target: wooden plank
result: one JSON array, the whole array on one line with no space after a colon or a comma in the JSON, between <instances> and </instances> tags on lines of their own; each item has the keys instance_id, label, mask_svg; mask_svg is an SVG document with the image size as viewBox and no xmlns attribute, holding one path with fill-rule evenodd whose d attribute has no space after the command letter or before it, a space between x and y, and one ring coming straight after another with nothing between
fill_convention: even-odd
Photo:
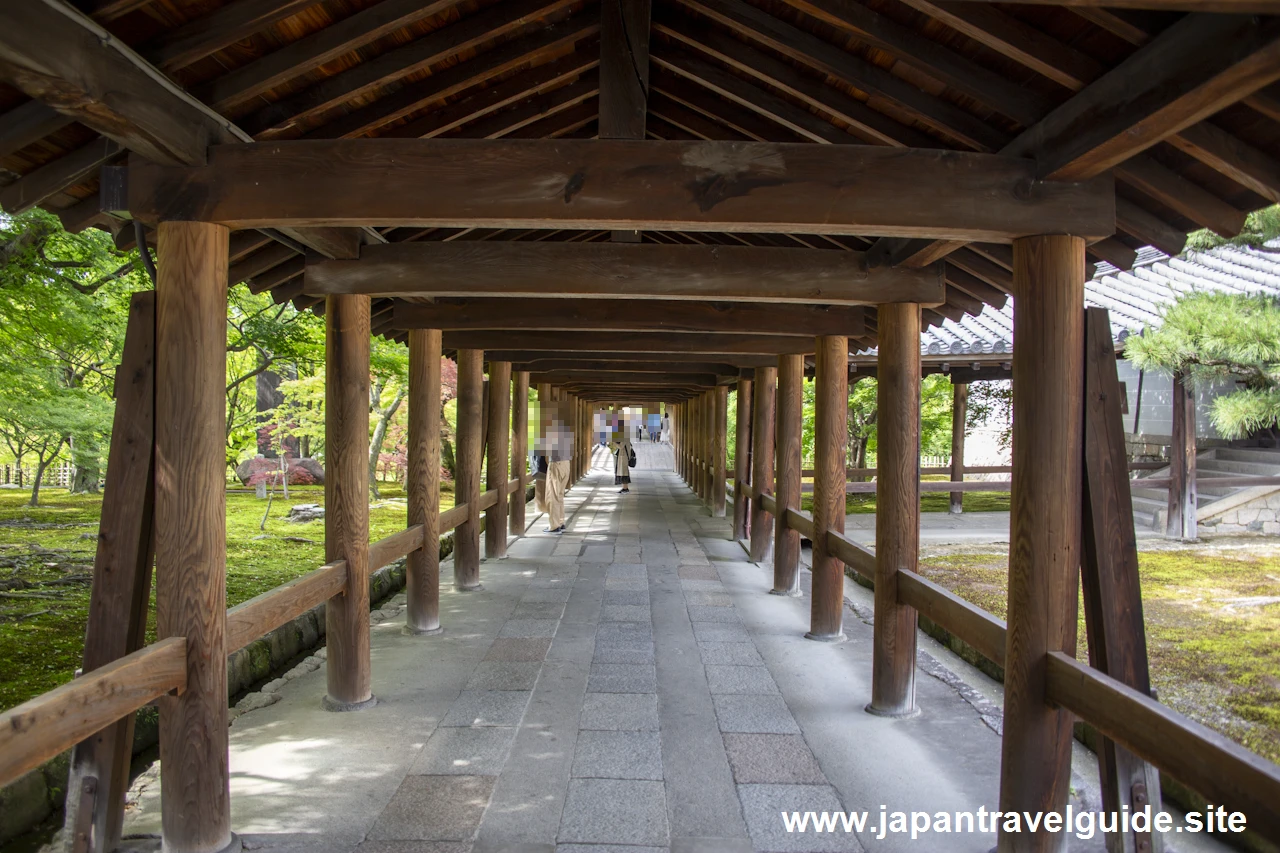
<instances>
[{"instance_id":1,"label":"wooden plank","mask_svg":"<svg viewBox=\"0 0 1280 853\"><path fill-rule=\"evenodd\" d=\"M718 377L712 374L660 373L640 373L630 374L609 372L601 373L590 371L549 371L532 373L532 377L535 382L547 382L568 387L573 387L585 384L593 384L599 386L621 385L632 386L683 386L693 384L714 387L718 384Z\"/></svg>"},{"instance_id":2,"label":"wooden plank","mask_svg":"<svg viewBox=\"0 0 1280 853\"><path fill-rule=\"evenodd\" d=\"M1195 14L1178 21L1117 67L1095 81L1004 148L1004 153L1020 156L1035 156L1045 177L1077 180L1099 174L1158 142L1280 78L1280 18Z\"/></svg>"},{"instance_id":3,"label":"wooden plank","mask_svg":"<svg viewBox=\"0 0 1280 853\"><path fill-rule=\"evenodd\" d=\"M1148 662L1125 438L1121 409L1123 396L1117 376L1115 356L1107 310L1086 308L1085 347L1085 395L1083 545L1081 575L1090 666L1144 693L1150 693ZM1098 753L1103 807L1107 811L1140 810L1147 803L1161 803L1159 773L1104 735ZM1156 842L1147 832L1126 842L1127 832L1108 834L1114 847Z\"/></svg>"},{"instance_id":4,"label":"wooden plank","mask_svg":"<svg viewBox=\"0 0 1280 853\"><path fill-rule=\"evenodd\" d=\"M772 303L716 302L706 300L518 298L439 298L433 304L395 303L394 328L438 328L453 331L506 329L511 330L622 331L743 332L797 335L821 332L857 337L865 334L865 309L857 306ZM603 243L566 245L609 246Z\"/></svg>"},{"instance_id":5,"label":"wooden plank","mask_svg":"<svg viewBox=\"0 0 1280 853\"><path fill-rule=\"evenodd\" d=\"M296 41L196 89L195 95L219 111L234 107L358 48L414 23L446 11L457 5L457 0L386 0L347 17L310 35Z\"/></svg>"},{"instance_id":6,"label":"wooden plank","mask_svg":"<svg viewBox=\"0 0 1280 853\"><path fill-rule=\"evenodd\" d=\"M282 243L273 242L240 261L231 265L228 271L228 283L232 285L253 278L277 267L287 261L298 256L292 248ZM250 288L256 292L261 292L262 288Z\"/></svg>"},{"instance_id":7,"label":"wooden plank","mask_svg":"<svg viewBox=\"0 0 1280 853\"><path fill-rule=\"evenodd\" d=\"M480 588L479 567L480 563L479 524L481 493L480 485L484 435L482 427L483 411L482 387L484 354L481 347L457 348L446 339L443 346L457 350L458 376L455 502L467 506L467 515L457 525L454 532L455 587L460 590L474 590Z\"/></svg>"},{"instance_id":8,"label":"wooden plank","mask_svg":"<svg viewBox=\"0 0 1280 853\"><path fill-rule=\"evenodd\" d=\"M156 45L145 51L147 59L159 68L167 70L182 68L260 32L280 21L298 14L318 4L322 0L238 0L165 33Z\"/></svg>"},{"instance_id":9,"label":"wooden plank","mask_svg":"<svg viewBox=\"0 0 1280 853\"><path fill-rule=\"evenodd\" d=\"M73 745L156 698L186 685L186 638L170 637L148 646L0 714L0 786L7 785Z\"/></svg>"},{"instance_id":10,"label":"wooden plank","mask_svg":"<svg viewBox=\"0 0 1280 853\"><path fill-rule=\"evenodd\" d=\"M1246 212L1238 209L1194 183L1186 179L1147 156L1136 156L1115 167L1114 173L1120 181L1136 188L1163 205L1202 226L1210 229L1225 237L1236 236L1245 225Z\"/></svg>"},{"instance_id":11,"label":"wooden plank","mask_svg":"<svg viewBox=\"0 0 1280 853\"><path fill-rule=\"evenodd\" d=\"M306 574L240 604L227 611L227 652L232 653L343 591L347 577L346 562L341 560L320 567Z\"/></svg>"},{"instance_id":12,"label":"wooden plank","mask_svg":"<svg viewBox=\"0 0 1280 853\"><path fill-rule=\"evenodd\" d=\"M874 581L875 571L875 559L874 554L851 540L845 534L834 531L827 531L827 537L829 550L850 568L854 569L858 574L868 580Z\"/></svg>"},{"instance_id":13,"label":"wooden plank","mask_svg":"<svg viewBox=\"0 0 1280 853\"><path fill-rule=\"evenodd\" d=\"M879 338L877 399L878 419L875 608L873 647L872 698L866 710L882 717L906 717L917 713L915 698L916 611L899 603L897 577L899 570L915 571L918 565L920 517L919 499L920 393L920 308L910 305L881 305L877 312Z\"/></svg>"},{"instance_id":14,"label":"wooden plank","mask_svg":"<svg viewBox=\"0 0 1280 853\"><path fill-rule=\"evenodd\" d=\"M487 559L504 559L506 555L508 516L508 493L504 486L509 482L511 399L511 363L502 361L489 361L489 388L486 451L486 489L495 493L495 502L486 512L485 529L485 554Z\"/></svg>"},{"instance_id":15,"label":"wooden plank","mask_svg":"<svg viewBox=\"0 0 1280 853\"><path fill-rule=\"evenodd\" d=\"M352 138L377 129L380 135L403 138L433 136L444 131L437 128L433 117L438 114L450 117L449 122L461 123L457 114L450 112L452 105L445 105L396 128L384 128L388 124L417 112L429 104L442 104L447 100L534 62L538 55L558 51L590 38L600 27L595 15L576 15L500 45L476 58L431 75L419 83L409 83L365 106L353 109L305 134L303 138ZM582 49L586 52L584 70L598 64L598 58L588 42ZM543 71L541 66L518 76L535 80ZM484 97L483 91L463 100L470 101ZM499 89L509 84L503 82L488 88Z\"/></svg>"},{"instance_id":16,"label":"wooden plank","mask_svg":"<svg viewBox=\"0 0 1280 853\"><path fill-rule=\"evenodd\" d=\"M799 564L801 545L799 532L787 525L786 514L787 509L799 509L801 502L802 434L804 363L802 355L784 354L778 357L776 404L776 468L774 493L779 509L775 516L773 595L799 595Z\"/></svg>"},{"instance_id":17,"label":"wooden plank","mask_svg":"<svg viewBox=\"0 0 1280 853\"><path fill-rule=\"evenodd\" d=\"M174 850L221 849L232 841L228 765L228 700L225 585L226 569L225 404L228 229L218 225L190 222L160 224L158 232L158 276L156 290L155 525L156 631L159 638L186 638L186 687L178 696L162 698L159 703L162 782L169 792L160 804L165 845Z\"/></svg>"},{"instance_id":18,"label":"wooden plank","mask_svg":"<svg viewBox=\"0 0 1280 853\"><path fill-rule=\"evenodd\" d=\"M834 78L846 81L872 97L882 99L944 137L977 151L991 151L1000 148L1001 133L970 113L929 94L874 64L863 59L740 0L686 0L685 5L728 28L793 60Z\"/></svg>"},{"instance_id":19,"label":"wooden plank","mask_svg":"<svg viewBox=\"0 0 1280 853\"><path fill-rule=\"evenodd\" d=\"M6 112L0 119L0 157L5 157L34 143L72 123L74 119L55 110L39 100L31 100Z\"/></svg>"},{"instance_id":20,"label":"wooden plank","mask_svg":"<svg viewBox=\"0 0 1280 853\"><path fill-rule=\"evenodd\" d=\"M100 137L68 154L32 171L0 190L0 205L8 214L15 215L39 205L63 190L67 186L97 175L100 167L118 156L123 150L119 143Z\"/></svg>"},{"instance_id":21,"label":"wooden plank","mask_svg":"<svg viewBox=\"0 0 1280 853\"><path fill-rule=\"evenodd\" d=\"M1082 494L1083 364L1084 240L1066 236L1043 236L1014 242L1015 338L1020 343L1013 354L1013 393L1019 413L1014 425L1004 729L1000 802L1001 811L1064 812L1069 792L1072 715L1046 705L1045 653L1075 651ZM1046 836L1034 849L1052 850L1057 840ZM1023 842L1001 835L1006 846Z\"/></svg>"},{"instance_id":22,"label":"wooden plank","mask_svg":"<svg viewBox=\"0 0 1280 853\"><path fill-rule=\"evenodd\" d=\"M1185 246L1187 235L1171 226L1125 198L1116 196L1116 223L1118 227L1147 244L1155 247L1172 256L1180 254Z\"/></svg>"},{"instance_id":23,"label":"wooden plank","mask_svg":"<svg viewBox=\"0 0 1280 853\"><path fill-rule=\"evenodd\" d=\"M1267 0L1018 0L1029 5L1051 5L1069 7L1079 11L1091 10L1097 7L1124 8L1134 9L1236 14L1240 15L1275 14L1275 5ZM952 0L959 3L986 4L994 0Z\"/></svg>"},{"instance_id":24,"label":"wooden plank","mask_svg":"<svg viewBox=\"0 0 1280 853\"><path fill-rule=\"evenodd\" d=\"M324 77L310 86L261 108L242 122L246 130L257 138L270 137L311 116L363 97L404 77L418 73L464 52L473 50L488 41L527 26L569 5L569 0L511 0L474 14L464 16L448 25L379 54L365 61ZM343 25L336 24L318 32L317 36ZM457 6L456 0L445 4L424 4ZM373 12L377 5L360 14Z\"/></svg>"},{"instance_id":25,"label":"wooden plank","mask_svg":"<svg viewBox=\"0 0 1280 853\"><path fill-rule=\"evenodd\" d=\"M460 524L464 522L468 516L470 509L469 505L465 504L457 504L448 510L442 512L439 518L439 524L441 533L452 531Z\"/></svg>"},{"instance_id":26,"label":"wooden plank","mask_svg":"<svg viewBox=\"0 0 1280 853\"><path fill-rule=\"evenodd\" d=\"M898 595L901 604L910 607L962 640L998 666L1003 667L1006 653L1006 626L1003 621L915 572L903 570L897 579Z\"/></svg>"},{"instance_id":27,"label":"wooden plank","mask_svg":"<svg viewBox=\"0 0 1280 853\"><path fill-rule=\"evenodd\" d=\"M371 573L417 550L426 546L422 525L414 524L403 530L370 544L368 560Z\"/></svg>"},{"instance_id":28,"label":"wooden plank","mask_svg":"<svg viewBox=\"0 0 1280 853\"><path fill-rule=\"evenodd\" d=\"M329 599L326 609L327 663L327 692L323 703L328 710L351 711L372 707L376 702L372 689L368 578L370 571L368 502L370 311L369 298L356 295L328 296L325 309L326 340L325 409L326 471L325 486L325 557L328 562L344 560L348 566L345 590Z\"/></svg>"},{"instance_id":29,"label":"wooden plank","mask_svg":"<svg viewBox=\"0 0 1280 853\"><path fill-rule=\"evenodd\" d=\"M797 533L804 538L812 540L816 534L813 520L811 514L789 507L783 515L787 528Z\"/></svg>"},{"instance_id":30,"label":"wooden plank","mask_svg":"<svg viewBox=\"0 0 1280 853\"><path fill-rule=\"evenodd\" d=\"M194 162L209 144L239 141L237 136L223 126L225 122L172 85L160 82L154 70L132 51L87 18L73 12L56 0L36 0L0 6L0 78L75 120L155 162L177 165Z\"/></svg>"},{"instance_id":31,"label":"wooden plank","mask_svg":"<svg viewBox=\"0 0 1280 853\"><path fill-rule=\"evenodd\" d=\"M599 140L424 140L363 139L266 143L211 147L207 165L182 170L135 162L130 167L129 200L131 213L147 222L180 217L219 222L238 228L336 225L623 229L911 236L999 242L1045 230L1067 231L1092 238L1109 236L1114 229L1114 195L1109 175L1081 183L1036 181L1034 162L1010 157L947 151L802 144Z\"/></svg>"},{"instance_id":32,"label":"wooden plank","mask_svg":"<svg viewBox=\"0 0 1280 853\"><path fill-rule=\"evenodd\" d=\"M628 3L606 2L601 5L600 88L600 139L644 139L649 81L649 49L651 0L634 0Z\"/></svg>"},{"instance_id":33,"label":"wooden plank","mask_svg":"<svg viewBox=\"0 0 1280 853\"><path fill-rule=\"evenodd\" d=\"M1273 842L1280 842L1280 814L1273 806L1280 798L1280 768L1216 732L1169 709L1148 696L1102 674L1062 652L1051 652L1046 659L1046 699L1085 719L1102 732L1177 779L1184 780L1209 801L1246 814L1249 828Z\"/></svg>"},{"instance_id":34,"label":"wooden plank","mask_svg":"<svg viewBox=\"0 0 1280 853\"><path fill-rule=\"evenodd\" d=\"M688 306L662 306L663 313L690 311L689 323L709 321L712 315L736 309L711 305L709 301L835 305L864 305L903 301L937 304L945 300L941 266L919 270L889 267L871 268L862 252L746 246L523 242L452 242L392 243L362 247L359 260L315 262L307 267L308 295L355 292L377 297L524 298L518 302L481 301L478 306L503 318L537 308L529 300L550 295L557 297L586 296L622 300L605 305L560 301L540 303L569 318L578 310L585 319L599 317L609 308L633 309L642 320L659 309L644 310L639 300L689 300ZM397 314L431 323L462 311L445 305L397 305ZM864 332L847 311L833 315L851 324L834 332L857 336ZM735 320L759 322L762 305L737 309ZM799 312L816 324L815 310ZM742 325L726 331L747 331ZM534 315L540 323L545 311Z\"/></svg>"},{"instance_id":35,"label":"wooden plank","mask_svg":"<svg viewBox=\"0 0 1280 853\"><path fill-rule=\"evenodd\" d=\"M1209 122L1200 122L1169 138L1169 143L1273 203L1280 203L1280 162L1269 155L1243 142Z\"/></svg>"},{"instance_id":36,"label":"wooden plank","mask_svg":"<svg viewBox=\"0 0 1280 853\"><path fill-rule=\"evenodd\" d=\"M797 336L719 333L697 334L688 333L614 332L581 332L570 335L560 332L530 331L478 331L474 332L445 332L443 344L446 349L492 349L509 346L522 350L544 350L556 352L570 352L577 349L594 352L644 352L646 359L657 353L741 353L750 354L805 353L814 351L813 338Z\"/></svg>"},{"instance_id":37,"label":"wooden plank","mask_svg":"<svg viewBox=\"0 0 1280 853\"><path fill-rule=\"evenodd\" d=\"M590 371L594 373L669 373L675 375L690 373L720 376L737 376L740 369L736 365L712 362L666 361L650 360L646 358L632 361L621 357L615 360L558 358L554 359L536 359L513 366L514 370L525 369L529 371L548 374L558 371Z\"/></svg>"},{"instance_id":38,"label":"wooden plank","mask_svg":"<svg viewBox=\"0 0 1280 853\"><path fill-rule=\"evenodd\" d=\"M155 291L141 291L131 297L124 347L115 380L115 409L85 635L82 671L89 673L143 647L151 589L151 568L153 563L155 355ZM82 779L96 778L99 805L89 818L104 850L119 843L132 754L134 717L129 714L78 743L73 753L67 791L80 790ZM80 800L68 797L68 825L75 826Z\"/></svg>"},{"instance_id":39,"label":"wooden plank","mask_svg":"<svg viewBox=\"0 0 1280 853\"><path fill-rule=\"evenodd\" d=\"M828 548L828 532L843 533L845 528L845 471L848 446L848 419L849 399L848 376L848 340L840 336L821 336L816 340L814 439L815 474L811 529L809 535L813 547L811 564L812 584L810 628L805 638L826 642L843 640L844 574L842 562ZM887 441L882 435L881 446Z\"/></svg>"}]
</instances>

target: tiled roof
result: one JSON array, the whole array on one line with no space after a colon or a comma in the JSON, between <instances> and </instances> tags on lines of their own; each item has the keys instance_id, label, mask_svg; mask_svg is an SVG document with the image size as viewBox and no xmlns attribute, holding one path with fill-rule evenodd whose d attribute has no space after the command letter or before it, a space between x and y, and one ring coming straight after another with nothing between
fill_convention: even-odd
<instances>
[{"instance_id":1,"label":"tiled roof","mask_svg":"<svg viewBox=\"0 0 1280 853\"><path fill-rule=\"evenodd\" d=\"M1099 264L1094 277L1085 284L1085 304L1108 309L1115 343L1120 346L1128 336L1159 325L1163 308L1183 293L1205 290L1265 294L1280 297L1280 243L1273 252L1225 245L1208 251L1194 251L1172 258L1153 248L1141 249L1132 271L1121 271L1107 263ZM988 304L979 316L965 315L959 321L947 320L940 326L928 327L921 335L922 356L1012 353L1013 333L1013 298L1000 310ZM859 355L873 355L874 348Z\"/></svg>"}]
</instances>

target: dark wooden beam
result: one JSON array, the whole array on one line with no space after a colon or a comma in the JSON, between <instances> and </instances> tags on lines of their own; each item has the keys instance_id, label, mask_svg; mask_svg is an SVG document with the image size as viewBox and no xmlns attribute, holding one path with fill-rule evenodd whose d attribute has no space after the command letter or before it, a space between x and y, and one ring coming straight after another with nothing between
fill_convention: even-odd
<instances>
[{"instance_id":1,"label":"dark wooden beam","mask_svg":"<svg viewBox=\"0 0 1280 853\"><path fill-rule=\"evenodd\" d=\"M483 296L520 297L572 296L630 300L648 299L691 300L690 318L712 318L714 310L692 306L712 300L738 302L772 301L824 305L856 305L903 301L933 304L943 301L940 269L868 269L862 252L771 248L766 247L587 243L461 242L444 243L398 243L364 247L358 260L314 262L307 270L307 292L316 295L350 292L378 296L460 297ZM428 316L431 310L425 306L418 316ZM583 313L584 318L606 315Z\"/></svg>"},{"instance_id":2,"label":"dark wooden beam","mask_svg":"<svg viewBox=\"0 0 1280 853\"><path fill-rule=\"evenodd\" d=\"M4 157L29 145L70 124L74 119L56 110L39 100L31 100L5 113L0 119L0 157Z\"/></svg>"},{"instance_id":3,"label":"dark wooden beam","mask_svg":"<svg viewBox=\"0 0 1280 853\"><path fill-rule=\"evenodd\" d=\"M731 334L582 332L568 335L561 332L519 331L479 331L475 332L444 332L444 346L449 349L520 350L543 350L555 352L587 351L594 352L687 353L727 353L750 354L806 353L813 352L814 337L748 334Z\"/></svg>"},{"instance_id":4,"label":"dark wooden beam","mask_svg":"<svg viewBox=\"0 0 1280 853\"><path fill-rule=\"evenodd\" d=\"M359 140L220 145L210 148L206 165L181 170L143 163L130 164L130 212L146 221L181 218L227 223L235 228L334 225L433 225L459 227L626 229L913 236L998 242L1037 232L1067 232L1089 237L1108 237L1114 229L1114 198L1109 174L1081 183L1035 181L1033 162L1004 156L927 150L897 150L868 147L695 142L440 140Z\"/></svg>"},{"instance_id":5,"label":"dark wooden beam","mask_svg":"<svg viewBox=\"0 0 1280 853\"><path fill-rule=\"evenodd\" d=\"M158 67L165 70L181 68L257 33L276 23L318 4L322 0L237 0L165 33L154 46L143 51L147 58Z\"/></svg>"},{"instance_id":6,"label":"dark wooden beam","mask_svg":"<svg viewBox=\"0 0 1280 853\"><path fill-rule=\"evenodd\" d=\"M1077 7L1081 10L1101 7L1194 12L1228 13L1241 15L1274 14L1276 10L1274 3L1267 0L1018 0L1029 5L1047 5L1071 7ZM990 3L994 0L956 0L956 2L967 2L976 5Z\"/></svg>"},{"instance_id":7,"label":"dark wooden beam","mask_svg":"<svg viewBox=\"0 0 1280 853\"><path fill-rule=\"evenodd\" d=\"M628 2L604 1L601 5L600 77L601 81L600 134L601 139L643 139L645 135L646 108L649 85L649 66L650 0L632 0Z\"/></svg>"},{"instance_id":8,"label":"dark wooden beam","mask_svg":"<svg viewBox=\"0 0 1280 853\"><path fill-rule=\"evenodd\" d=\"M403 45L384 52L369 60L324 78L309 87L260 109L243 121L245 128L256 137L275 134L312 115L367 95L376 89L431 67L459 54L474 50L485 42L529 26L569 6L569 0L515 0L488 7L480 13L469 15ZM455 0L447 5L459 6Z\"/></svg>"},{"instance_id":9,"label":"dark wooden beam","mask_svg":"<svg viewBox=\"0 0 1280 853\"><path fill-rule=\"evenodd\" d=\"M548 382L558 385L593 385L600 387L615 385L637 386L644 385L663 385L678 386L697 385L715 387L719 378L714 374L676 373L599 373L588 371L548 371L546 372L531 372L532 382Z\"/></svg>"},{"instance_id":10,"label":"dark wooden beam","mask_svg":"<svg viewBox=\"0 0 1280 853\"><path fill-rule=\"evenodd\" d=\"M0 190L0 208L11 215L23 212L42 203L69 185L82 181L91 176L96 177L101 166L119 156L123 150L119 144L107 138L99 137L67 155L33 171Z\"/></svg>"},{"instance_id":11,"label":"dark wooden beam","mask_svg":"<svg viewBox=\"0 0 1280 853\"><path fill-rule=\"evenodd\" d=\"M558 116L569 112L574 108L579 108L599 95L599 79L597 73L593 70L587 72L577 81L552 90L538 93L511 108L489 114L472 123L466 123L448 134L452 136L479 139L495 139L510 135L528 127L536 126L548 120L559 122ZM595 117L596 108L592 107L589 112L590 117Z\"/></svg>"},{"instance_id":12,"label":"dark wooden beam","mask_svg":"<svg viewBox=\"0 0 1280 853\"><path fill-rule=\"evenodd\" d=\"M718 376L737 376L740 370L737 365L715 362L671 361L655 361L615 357L616 360L600 359L540 359L518 366L514 369L527 369L532 372L549 373L560 371L589 371L595 374L619 373L708 374Z\"/></svg>"},{"instance_id":13,"label":"dark wooden beam","mask_svg":"<svg viewBox=\"0 0 1280 853\"><path fill-rule=\"evenodd\" d=\"M1280 17L1258 19L1246 16L1199 14L1183 18L1020 136L1004 150L1007 154L1036 157L1043 175L1055 178L1079 179L1098 174L1280 78Z\"/></svg>"},{"instance_id":14,"label":"dark wooden beam","mask_svg":"<svg viewBox=\"0 0 1280 853\"><path fill-rule=\"evenodd\" d=\"M459 300L439 300L432 304L396 302L393 328L433 328L445 330L584 330L716 332L745 332L800 335L839 334L858 336L864 334L864 311L861 307L694 301L669 301L652 299L470 298Z\"/></svg>"}]
</instances>

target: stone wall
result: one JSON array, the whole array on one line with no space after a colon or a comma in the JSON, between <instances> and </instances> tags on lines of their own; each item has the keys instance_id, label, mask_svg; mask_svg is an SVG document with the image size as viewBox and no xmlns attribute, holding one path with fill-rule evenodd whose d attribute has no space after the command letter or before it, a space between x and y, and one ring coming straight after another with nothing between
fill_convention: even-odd
<instances>
[{"instance_id":1,"label":"stone wall","mask_svg":"<svg viewBox=\"0 0 1280 853\"><path fill-rule=\"evenodd\" d=\"M1264 487L1247 489L1237 495L1231 495L1218 503L1234 505L1219 509L1217 504L1213 505L1214 514L1197 522L1203 532L1223 535L1256 533L1280 536L1280 490ZM1239 502L1232 501L1238 496L1244 499Z\"/></svg>"}]
</instances>

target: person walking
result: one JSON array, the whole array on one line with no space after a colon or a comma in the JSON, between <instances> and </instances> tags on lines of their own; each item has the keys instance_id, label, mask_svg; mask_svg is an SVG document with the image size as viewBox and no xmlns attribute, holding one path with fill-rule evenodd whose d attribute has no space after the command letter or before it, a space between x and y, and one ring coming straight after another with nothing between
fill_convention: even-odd
<instances>
[{"instance_id":1,"label":"person walking","mask_svg":"<svg viewBox=\"0 0 1280 853\"><path fill-rule=\"evenodd\" d=\"M621 485L620 493L629 493L629 486L631 481L630 470L635 464L635 452L628 438L624 438L622 442L616 443L615 456L615 485Z\"/></svg>"}]
</instances>

